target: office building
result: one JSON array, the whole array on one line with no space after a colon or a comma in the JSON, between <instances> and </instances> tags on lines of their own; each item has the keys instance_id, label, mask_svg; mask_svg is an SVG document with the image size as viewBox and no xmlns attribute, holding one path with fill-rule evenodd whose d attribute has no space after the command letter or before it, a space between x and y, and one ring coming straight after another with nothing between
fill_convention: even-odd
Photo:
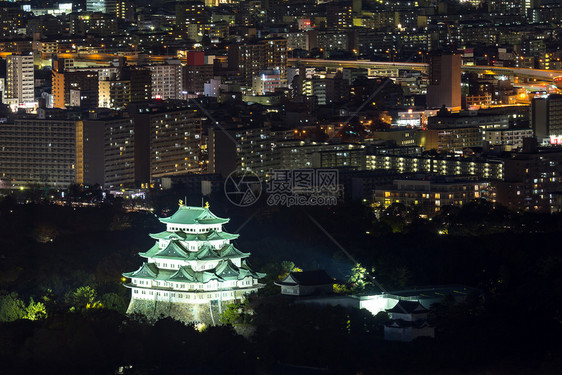
<instances>
[{"instance_id":1,"label":"office building","mask_svg":"<svg viewBox=\"0 0 562 375\"><path fill-rule=\"evenodd\" d=\"M306 141L298 140L287 140L277 144L276 152L279 162L279 168L288 169L319 168L353 167L359 169L365 169L365 146L358 144L335 143Z\"/></svg>"},{"instance_id":2,"label":"office building","mask_svg":"<svg viewBox=\"0 0 562 375\"><path fill-rule=\"evenodd\" d=\"M204 91L204 85L209 82L213 77L213 65L207 64L196 65L192 64L187 65L182 67L183 73L182 84L183 82L183 91L190 93L202 94Z\"/></svg>"},{"instance_id":3,"label":"office building","mask_svg":"<svg viewBox=\"0 0 562 375\"><path fill-rule=\"evenodd\" d=\"M96 108L98 105L98 94L99 90L98 75L97 71L87 69L69 68L64 68L64 60L57 60L53 61L52 78L53 107L63 109L67 107L75 107Z\"/></svg>"},{"instance_id":4,"label":"office building","mask_svg":"<svg viewBox=\"0 0 562 375\"><path fill-rule=\"evenodd\" d=\"M562 190L561 178L562 174L562 149L555 147L537 148L535 139L525 139L522 152L512 153L503 159L505 174L504 181L496 183L497 198L498 202L514 210L549 212L556 211L558 206L556 202L557 196Z\"/></svg>"},{"instance_id":5,"label":"office building","mask_svg":"<svg viewBox=\"0 0 562 375\"><path fill-rule=\"evenodd\" d=\"M475 177L458 176L460 177L422 175L424 176L414 176L407 179L400 179L394 180L392 185L377 187L374 192L374 201L379 204L381 209L385 209L394 203L398 203L408 206L417 206L422 213L430 215L440 211L443 206L452 205L459 206L470 202L476 199L484 198L493 199L489 183L480 181Z\"/></svg>"},{"instance_id":6,"label":"office building","mask_svg":"<svg viewBox=\"0 0 562 375\"><path fill-rule=\"evenodd\" d=\"M498 145L502 146L506 146L506 150L509 151L517 149L521 149L523 146L523 140L527 138L532 138L534 134L532 129L525 128L521 129L497 129L487 130L483 131L484 140L490 145L493 146Z\"/></svg>"},{"instance_id":7,"label":"office building","mask_svg":"<svg viewBox=\"0 0 562 375\"><path fill-rule=\"evenodd\" d=\"M338 29L353 28L353 7L351 3L343 2L331 2L327 4L326 11L326 26L331 29Z\"/></svg>"},{"instance_id":8,"label":"office building","mask_svg":"<svg viewBox=\"0 0 562 375\"><path fill-rule=\"evenodd\" d=\"M204 2L194 1L181 1L176 3L175 11L176 15L176 24L180 30L187 31L190 25L202 25L208 22L208 18L207 14L205 10L205 6Z\"/></svg>"},{"instance_id":9,"label":"office building","mask_svg":"<svg viewBox=\"0 0 562 375\"><path fill-rule=\"evenodd\" d=\"M429 84L427 90L427 97L426 101L427 107L435 107L439 108L443 106L449 108L460 109L461 105L461 55L455 54L449 54L435 53L430 57Z\"/></svg>"},{"instance_id":10,"label":"office building","mask_svg":"<svg viewBox=\"0 0 562 375\"><path fill-rule=\"evenodd\" d=\"M287 39L265 39L255 43L236 44L229 46L228 64L230 69L238 71L240 79L244 85L252 85L253 77L259 75L261 71L271 69L279 71L281 78L281 85L285 86L287 83Z\"/></svg>"},{"instance_id":11,"label":"office building","mask_svg":"<svg viewBox=\"0 0 562 375\"><path fill-rule=\"evenodd\" d=\"M425 141L424 145L425 149L430 150L456 152L460 152L467 148L478 147L482 147L483 142L482 129L478 127L456 127L454 128L428 128L425 132Z\"/></svg>"},{"instance_id":12,"label":"office building","mask_svg":"<svg viewBox=\"0 0 562 375\"><path fill-rule=\"evenodd\" d=\"M558 94L552 94L548 96L540 98L535 98L532 100L531 111L531 123L536 136L538 140L549 139L549 142L555 144L562 144L562 95Z\"/></svg>"},{"instance_id":13,"label":"office building","mask_svg":"<svg viewBox=\"0 0 562 375\"><path fill-rule=\"evenodd\" d=\"M98 95L99 99L98 106L102 108L109 108L118 110L123 109L130 100L131 94L131 81L127 80L120 80L113 77L99 80L99 90Z\"/></svg>"},{"instance_id":14,"label":"office building","mask_svg":"<svg viewBox=\"0 0 562 375\"><path fill-rule=\"evenodd\" d=\"M128 110L135 123L135 167L140 169L134 172L140 182L149 182L162 177L185 174L190 172L199 173L202 167L201 155L201 117L196 109L184 101L176 100L172 101L156 101L144 103L132 103L128 106ZM150 151L146 154L144 153L146 149Z\"/></svg>"},{"instance_id":15,"label":"office building","mask_svg":"<svg viewBox=\"0 0 562 375\"><path fill-rule=\"evenodd\" d=\"M442 175L468 175L477 176L481 179L492 180L502 180L504 175L503 170L503 160L487 158L487 159L460 157L436 156L426 155L418 156L372 153L366 155L366 169L373 170L378 170L383 169L390 170L394 170L400 173L432 173Z\"/></svg>"},{"instance_id":16,"label":"office building","mask_svg":"<svg viewBox=\"0 0 562 375\"><path fill-rule=\"evenodd\" d=\"M282 87L281 80L281 76L280 71L276 70L264 70L257 75L253 77L252 92L257 95L263 95L267 93L273 93L277 89Z\"/></svg>"}]
</instances>

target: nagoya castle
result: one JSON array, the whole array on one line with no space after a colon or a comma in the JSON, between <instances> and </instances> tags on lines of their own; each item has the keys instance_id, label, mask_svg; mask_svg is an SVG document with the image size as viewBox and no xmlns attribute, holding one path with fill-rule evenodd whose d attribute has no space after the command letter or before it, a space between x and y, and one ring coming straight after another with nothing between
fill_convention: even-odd
<instances>
[{"instance_id":1,"label":"nagoya castle","mask_svg":"<svg viewBox=\"0 0 562 375\"><path fill-rule=\"evenodd\" d=\"M184 206L180 200L180 206L172 216L158 219L167 226L165 231L149 235L157 242L147 251L138 254L146 260L138 270L122 274L131 281L125 285L131 289L132 295L127 313L141 313L150 318L157 318L163 315L187 322L214 324L218 323L219 316L227 304L243 300L248 293L256 292L262 285L258 281L266 275L253 271L245 261L251 254L242 252L230 243L240 235L225 232L222 227L230 219L217 217L210 211L208 203L203 207Z\"/></svg>"}]
</instances>

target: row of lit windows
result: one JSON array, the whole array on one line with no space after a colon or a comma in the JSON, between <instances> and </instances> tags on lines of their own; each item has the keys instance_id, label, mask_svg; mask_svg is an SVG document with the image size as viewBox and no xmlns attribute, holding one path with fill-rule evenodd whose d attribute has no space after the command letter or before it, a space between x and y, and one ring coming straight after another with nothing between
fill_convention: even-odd
<instances>
[{"instance_id":1,"label":"row of lit windows","mask_svg":"<svg viewBox=\"0 0 562 375\"><path fill-rule=\"evenodd\" d=\"M161 292L145 291L141 291L134 289L133 293L135 294L152 295L168 297L175 298L177 293L177 296L179 298L191 299L193 297L189 294L178 293ZM219 298L219 293L215 293L213 294L203 294L193 295L194 300L196 298L202 299L206 298L210 299L215 298ZM230 297L234 296L234 292L224 292L220 294L224 297Z\"/></svg>"}]
</instances>

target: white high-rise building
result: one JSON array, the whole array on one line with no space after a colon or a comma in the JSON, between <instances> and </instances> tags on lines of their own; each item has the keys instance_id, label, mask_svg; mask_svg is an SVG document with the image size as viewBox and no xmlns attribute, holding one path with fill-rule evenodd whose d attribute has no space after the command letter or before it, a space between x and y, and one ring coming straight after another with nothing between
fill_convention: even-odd
<instances>
[{"instance_id":1,"label":"white high-rise building","mask_svg":"<svg viewBox=\"0 0 562 375\"><path fill-rule=\"evenodd\" d=\"M179 60L173 60L161 65L152 65L147 67L151 70L152 84L152 98L165 100L168 99L181 99L182 97L181 93L182 89L182 69Z\"/></svg>"},{"instance_id":2,"label":"white high-rise building","mask_svg":"<svg viewBox=\"0 0 562 375\"><path fill-rule=\"evenodd\" d=\"M98 12L105 13L106 11L106 1L104 0L87 0L86 3L86 11L89 12Z\"/></svg>"},{"instance_id":3,"label":"white high-rise building","mask_svg":"<svg viewBox=\"0 0 562 375\"><path fill-rule=\"evenodd\" d=\"M6 57L6 72L5 93L3 96L7 103L19 104L20 105L30 104L34 102L34 71L33 56L29 55L10 55Z\"/></svg>"}]
</instances>

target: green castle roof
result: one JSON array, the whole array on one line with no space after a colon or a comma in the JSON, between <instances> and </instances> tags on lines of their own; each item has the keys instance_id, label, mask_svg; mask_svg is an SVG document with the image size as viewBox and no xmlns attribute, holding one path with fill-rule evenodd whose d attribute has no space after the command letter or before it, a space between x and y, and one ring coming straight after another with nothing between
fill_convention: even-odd
<instances>
[{"instance_id":1,"label":"green castle roof","mask_svg":"<svg viewBox=\"0 0 562 375\"><path fill-rule=\"evenodd\" d=\"M241 271L243 270L244 271L249 275L258 279L264 278L267 274L253 271L247 263L246 260L242 260L241 263L240 269Z\"/></svg>"},{"instance_id":2,"label":"green castle roof","mask_svg":"<svg viewBox=\"0 0 562 375\"><path fill-rule=\"evenodd\" d=\"M171 240L167 246L163 249L154 255L153 256L154 258L167 259L174 259L187 260L190 258L190 254L188 254L188 251L181 246L177 240Z\"/></svg>"},{"instance_id":3,"label":"green castle roof","mask_svg":"<svg viewBox=\"0 0 562 375\"><path fill-rule=\"evenodd\" d=\"M230 261L221 261L217 266L215 269L215 274L225 280L234 280L238 279L239 273L240 273L238 268Z\"/></svg>"},{"instance_id":4,"label":"green castle roof","mask_svg":"<svg viewBox=\"0 0 562 375\"><path fill-rule=\"evenodd\" d=\"M245 253L241 251L236 248L231 244L227 244L221 249L220 250L220 257L224 259L238 258L243 257L241 258L249 257L251 253Z\"/></svg>"},{"instance_id":5,"label":"green castle roof","mask_svg":"<svg viewBox=\"0 0 562 375\"><path fill-rule=\"evenodd\" d=\"M129 278L133 277L138 278L142 278L153 279L157 277L158 275L158 271L159 271L155 264L151 263L143 263L140 268L136 271L125 273L122 275Z\"/></svg>"},{"instance_id":6,"label":"green castle roof","mask_svg":"<svg viewBox=\"0 0 562 375\"><path fill-rule=\"evenodd\" d=\"M256 272L250 269L246 262L243 261L241 267L237 267L231 260L221 260L214 269L199 271L195 271L189 266L182 266L178 271L168 270L162 270L157 268L155 264L151 263L145 263L136 271L122 274L129 278L141 278L163 280L174 282L195 282L206 283L212 280L217 280L221 281L228 280L241 280L248 276L259 279L263 278L267 274Z\"/></svg>"},{"instance_id":7,"label":"green castle roof","mask_svg":"<svg viewBox=\"0 0 562 375\"><path fill-rule=\"evenodd\" d=\"M198 260L215 260L220 259L220 255L211 247L209 245L205 244L194 254L194 258Z\"/></svg>"},{"instance_id":8,"label":"green castle roof","mask_svg":"<svg viewBox=\"0 0 562 375\"><path fill-rule=\"evenodd\" d=\"M188 266L183 266L185 267L182 267L174 274L168 279L169 281L184 282L193 282L196 280L195 277L195 272L192 268Z\"/></svg>"},{"instance_id":9,"label":"green castle roof","mask_svg":"<svg viewBox=\"0 0 562 375\"><path fill-rule=\"evenodd\" d=\"M162 218L158 219L163 223L170 224L224 224L230 221L228 218L220 218L215 215L210 211L208 207L199 207L183 206L179 206L178 210L171 216L166 218Z\"/></svg>"},{"instance_id":10,"label":"green castle roof","mask_svg":"<svg viewBox=\"0 0 562 375\"><path fill-rule=\"evenodd\" d=\"M160 249L157 241L148 251L139 253L141 257L149 258L170 259L179 259L187 261L200 260L217 260L249 257L251 254L240 251L231 244L224 245L221 249L217 250L207 244L202 245L197 252L189 251L180 244L178 240L172 239L165 249Z\"/></svg>"},{"instance_id":11,"label":"green castle roof","mask_svg":"<svg viewBox=\"0 0 562 375\"><path fill-rule=\"evenodd\" d=\"M145 257L147 258L152 257L158 253L160 251L159 244L157 241L148 251L139 253L139 254L141 257Z\"/></svg>"}]
</instances>

